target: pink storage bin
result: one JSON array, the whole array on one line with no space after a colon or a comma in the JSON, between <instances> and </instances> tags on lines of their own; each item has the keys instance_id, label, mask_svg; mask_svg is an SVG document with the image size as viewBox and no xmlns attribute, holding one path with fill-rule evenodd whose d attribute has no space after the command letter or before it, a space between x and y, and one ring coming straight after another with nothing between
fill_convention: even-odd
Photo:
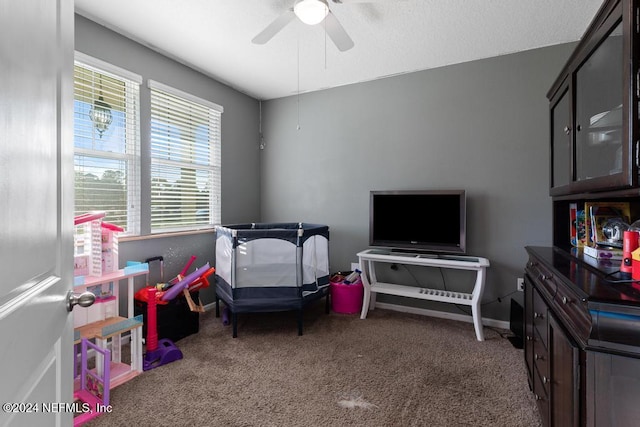
<instances>
[{"instance_id":1,"label":"pink storage bin","mask_svg":"<svg viewBox=\"0 0 640 427\"><path fill-rule=\"evenodd\" d=\"M348 314L353 314L360 313L362 307L364 288L360 277L354 284L345 284L341 281L335 282L330 282L330 290L332 310L337 313Z\"/></svg>"}]
</instances>

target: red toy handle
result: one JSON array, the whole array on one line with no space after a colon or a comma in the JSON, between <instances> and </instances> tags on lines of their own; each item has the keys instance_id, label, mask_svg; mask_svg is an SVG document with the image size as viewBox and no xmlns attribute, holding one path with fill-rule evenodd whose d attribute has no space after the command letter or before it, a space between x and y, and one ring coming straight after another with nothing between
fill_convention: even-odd
<instances>
[{"instance_id":1,"label":"red toy handle","mask_svg":"<svg viewBox=\"0 0 640 427\"><path fill-rule=\"evenodd\" d=\"M195 260L196 258L196 256L192 255L187 263L183 269L180 273L180 276L183 277L187 274L186 273Z\"/></svg>"},{"instance_id":2,"label":"red toy handle","mask_svg":"<svg viewBox=\"0 0 640 427\"><path fill-rule=\"evenodd\" d=\"M147 304L147 331L146 346L147 352L151 352L157 350L158 346L157 321L156 292L156 290L154 287L150 287L146 289L148 293Z\"/></svg>"}]
</instances>

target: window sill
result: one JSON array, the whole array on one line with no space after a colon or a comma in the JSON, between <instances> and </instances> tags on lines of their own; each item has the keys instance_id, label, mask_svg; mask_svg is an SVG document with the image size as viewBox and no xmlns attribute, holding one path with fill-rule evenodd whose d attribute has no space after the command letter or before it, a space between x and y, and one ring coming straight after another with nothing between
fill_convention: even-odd
<instances>
[{"instance_id":1,"label":"window sill","mask_svg":"<svg viewBox=\"0 0 640 427\"><path fill-rule=\"evenodd\" d=\"M119 242L137 241L164 238L185 236L192 235L197 235L211 233L215 233L215 228L207 228L195 230L182 231L170 232L165 232L153 234L146 235L130 236L121 236L118 238Z\"/></svg>"}]
</instances>

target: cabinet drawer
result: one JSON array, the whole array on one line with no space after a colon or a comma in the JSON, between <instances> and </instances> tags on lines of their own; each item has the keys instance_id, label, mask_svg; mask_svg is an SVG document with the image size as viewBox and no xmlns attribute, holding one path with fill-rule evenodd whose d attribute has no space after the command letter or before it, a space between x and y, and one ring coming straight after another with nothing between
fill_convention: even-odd
<instances>
[{"instance_id":1,"label":"cabinet drawer","mask_svg":"<svg viewBox=\"0 0 640 427\"><path fill-rule=\"evenodd\" d=\"M600 347L605 346L611 349L621 350L640 358L640 307L617 305L602 303L595 303L589 305L592 322L592 328L588 343L591 345Z\"/></svg>"},{"instance_id":2,"label":"cabinet drawer","mask_svg":"<svg viewBox=\"0 0 640 427\"><path fill-rule=\"evenodd\" d=\"M534 355L533 355L535 370L542 381L546 385L548 384L549 372L549 363L548 352L547 348L543 343L539 336L536 333L534 340Z\"/></svg>"},{"instance_id":3,"label":"cabinet drawer","mask_svg":"<svg viewBox=\"0 0 640 427\"><path fill-rule=\"evenodd\" d=\"M536 290L534 288L533 293L533 318L534 332L537 332L538 336L534 338L536 342L540 341L546 349L548 347L547 338L547 305Z\"/></svg>"},{"instance_id":4,"label":"cabinet drawer","mask_svg":"<svg viewBox=\"0 0 640 427\"><path fill-rule=\"evenodd\" d=\"M548 390L542 382L541 377L537 375L534 375L534 394L536 401L544 426L549 426L550 417L549 408L549 395Z\"/></svg>"},{"instance_id":5,"label":"cabinet drawer","mask_svg":"<svg viewBox=\"0 0 640 427\"><path fill-rule=\"evenodd\" d=\"M563 284L557 288L555 297L552 302L552 308L554 313L561 318L568 328L574 332L573 336L584 344L589 336L591 331L591 317L585 302L576 293L572 291L570 287Z\"/></svg>"},{"instance_id":6,"label":"cabinet drawer","mask_svg":"<svg viewBox=\"0 0 640 427\"><path fill-rule=\"evenodd\" d=\"M548 300L552 300L556 294L557 286L556 280L554 274L545 266L535 259L531 258L527 265L526 270L533 280L537 288Z\"/></svg>"}]
</instances>

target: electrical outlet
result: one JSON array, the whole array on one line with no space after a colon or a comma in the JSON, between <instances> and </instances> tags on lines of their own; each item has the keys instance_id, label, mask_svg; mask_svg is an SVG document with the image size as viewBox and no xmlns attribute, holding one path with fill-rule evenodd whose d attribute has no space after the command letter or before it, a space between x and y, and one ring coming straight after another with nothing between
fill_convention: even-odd
<instances>
[{"instance_id":1,"label":"electrical outlet","mask_svg":"<svg viewBox=\"0 0 640 427\"><path fill-rule=\"evenodd\" d=\"M522 278L517 278L517 290L520 291L524 291L524 279Z\"/></svg>"}]
</instances>

